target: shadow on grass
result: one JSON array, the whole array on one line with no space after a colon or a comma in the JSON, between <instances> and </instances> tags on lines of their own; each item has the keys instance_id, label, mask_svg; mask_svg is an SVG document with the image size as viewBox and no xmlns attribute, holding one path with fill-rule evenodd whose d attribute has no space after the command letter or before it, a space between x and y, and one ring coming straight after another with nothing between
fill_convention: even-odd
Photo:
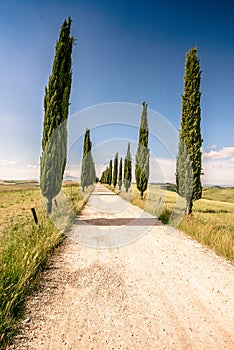
<instances>
[{"instance_id":1,"label":"shadow on grass","mask_svg":"<svg viewBox=\"0 0 234 350\"><path fill-rule=\"evenodd\" d=\"M198 212L203 213L229 213L229 211L227 210L222 210L224 209L218 210L210 209L206 209L204 210L197 210Z\"/></svg>"}]
</instances>

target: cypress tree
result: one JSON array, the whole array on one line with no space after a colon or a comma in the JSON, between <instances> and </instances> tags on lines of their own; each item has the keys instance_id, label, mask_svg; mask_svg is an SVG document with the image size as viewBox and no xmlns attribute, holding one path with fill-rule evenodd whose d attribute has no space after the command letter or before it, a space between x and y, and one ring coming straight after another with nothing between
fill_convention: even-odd
<instances>
[{"instance_id":1,"label":"cypress tree","mask_svg":"<svg viewBox=\"0 0 234 350\"><path fill-rule=\"evenodd\" d=\"M143 106L140 125L139 136L138 146L136 156L135 175L137 187L140 192L142 198L145 191L146 191L149 177L149 158L148 139L148 135L149 131L148 127L147 110L147 105L144 101L141 106Z\"/></svg>"},{"instance_id":2,"label":"cypress tree","mask_svg":"<svg viewBox=\"0 0 234 350\"><path fill-rule=\"evenodd\" d=\"M45 88L44 105L44 119L42 145L42 153L40 161L40 186L42 195L47 199L47 212L51 214L52 208L52 200L61 190L63 176L66 164L67 144L67 123L69 104L72 76L72 62L71 57L74 38L70 36L71 19L69 16L68 20L65 20L61 26L60 35L56 45L56 49L52 72L49 78L48 86Z\"/></svg>"},{"instance_id":3,"label":"cypress tree","mask_svg":"<svg viewBox=\"0 0 234 350\"><path fill-rule=\"evenodd\" d=\"M106 166L105 175L105 184L109 184L110 173L109 168L110 167Z\"/></svg>"},{"instance_id":4,"label":"cypress tree","mask_svg":"<svg viewBox=\"0 0 234 350\"><path fill-rule=\"evenodd\" d=\"M105 174L104 173L106 172L103 171L101 176L100 179L100 183L104 183L104 178Z\"/></svg>"},{"instance_id":5,"label":"cypress tree","mask_svg":"<svg viewBox=\"0 0 234 350\"><path fill-rule=\"evenodd\" d=\"M188 215L192 213L193 202L201 198L202 194L202 187L200 178L202 169L201 152L202 141L200 124L201 119L200 96L201 98L200 85L201 74L200 67L200 62L197 56L197 48L193 48L187 52L186 57L184 81L184 94L182 97L182 115L180 128L176 175L177 189L178 194L186 199L186 214Z\"/></svg>"},{"instance_id":6,"label":"cypress tree","mask_svg":"<svg viewBox=\"0 0 234 350\"><path fill-rule=\"evenodd\" d=\"M118 153L116 153L114 161L114 165L113 176L113 182L114 188L116 187L118 175Z\"/></svg>"},{"instance_id":7,"label":"cypress tree","mask_svg":"<svg viewBox=\"0 0 234 350\"><path fill-rule=\"evenodd\" d=\"M109 170L107 166L106 169L103 171L100 182L106 184L110 181L108 179L109 174Z\"/></svg>"},{"instance_id":8,"label":"cypress tree","mask_svg":"<svg viewBox=\"0 0 234 350\"><path fill-rule=\"evenodd\" d=\"M128 146L127 153L125 158L124 165L124 185L127 193L131 185L132 175L132 159L130 149L130 143L129 141Z\"/></svg>"},{"instance_id":9,"label":"cypress tree","mask_svg":"<svg viewBox=\"0 0 234 350\"><path fill-rule=\"evenodd\" d=\"M109 164L108 179L108 184L111 185L112 183L112 160L110 160Z\"/></svg>"},{"instance_id":10,"label":"cypress tree","mask_svg":"<svg viewBox=\"0 0 234 350\"><path fill-rule=\"evenodd\" d=\"M119 190L121 190L122 184L122 157L121 157L119 166L118 181Z\"/></svg>"},{"instance_id":11,"label":"cypress tree","mask_svg":"<svg viewBox=\"0 0 234 350\"><path fill-rule=\"evenodd\" d=\"M84 192L84 188L87 187L92 184L96 181L96 177L95 166L94 160L92 154L92 143L90 139L90 130L86 128L85 138L84 136L83 155L82 163L81 176L81 183L82 189Z\"/></svg>"}]
</instances>

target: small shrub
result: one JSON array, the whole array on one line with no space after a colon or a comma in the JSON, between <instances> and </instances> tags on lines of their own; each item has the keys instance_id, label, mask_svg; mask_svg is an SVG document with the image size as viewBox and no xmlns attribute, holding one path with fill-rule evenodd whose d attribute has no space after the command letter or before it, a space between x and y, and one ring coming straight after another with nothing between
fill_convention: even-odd
<instances>
[{"instance_id":1,"label":"small shrub","mask_svg":"<svg viewBox=\"0 0 234 350\"><path fill-rule=\"evenodd\" d=\"M166 207L167 208L163 209L162 213L160 214L159 219L163 224L168 224L168 222L169 222L172 211Z\"/></svg>"}]
</instances>

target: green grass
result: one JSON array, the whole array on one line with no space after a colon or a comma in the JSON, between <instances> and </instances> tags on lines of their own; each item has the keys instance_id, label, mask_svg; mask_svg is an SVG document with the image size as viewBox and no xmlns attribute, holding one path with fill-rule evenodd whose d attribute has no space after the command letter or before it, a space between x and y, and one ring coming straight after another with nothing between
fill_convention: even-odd
<instances>
[{"instance_id":1,"label":"green grass","mask_svg":"<svg viewBox=\"0 0 234 350\"><path fill-rule=\"evenodd\" d=\"M44 267L48 260L49 255L56 246L62 239L60 232L54 226L47 217L41 213L38 215L41 225L35 225L29 220L22 220L17 224L5 230L1 239L0 279L0 327L1 341L5 342L14 334L16 322L22 314L24 309L24 303L25 297L29 294L31 289L35 282L38 272Z\"/></svg>"},{"instance_id":2,"label":"green grass","mask_svg":"<svg viewBox=\"0 0 234 350\"><path fill-rule=\"evenodd\" d=\"M10 185L0 184L0 221L1 225L0 238L0 344L3 345L10 341L10 340L17 330L17 324L24 311L24 304L26 296L30 294L36 284L40 271L48 265L49 259L54 249L64 238L64 234L71 224L75 215L79 212L87 199L92 188L87 190L81 195L78 185L67 185L63 187L63 191L67 202L65 201L63 196L56 197L58 207L53 203L53 211L52 220L46 215L38 187L26 186L22 189L22 184ZM36 208L39 224L35 225L31 212L31 207ZM66 204L70 204L71 208Z\"/></svg>"},{"instance_id":3,"label":"green grass","mask_svg":"<svg viewBox=\"0 0 234 350\"><path fill-rule=\"evenodd\" d=\"M133 184L128 195L123 188L120 192L116 189L114 191L133 204L158 217L165 224L169 224L176 227L201 243L213 249L217 254L222 256L234 263L234 188L220 188L216 187L203 189L203 194L202 198L194 203L192 216L184 216L184 207L185 203L183 199L178 196L176 192L165 190L164 192L159 185L149 185L143 201L141 198L135 184Z\"/></svg>"}]
</instances>

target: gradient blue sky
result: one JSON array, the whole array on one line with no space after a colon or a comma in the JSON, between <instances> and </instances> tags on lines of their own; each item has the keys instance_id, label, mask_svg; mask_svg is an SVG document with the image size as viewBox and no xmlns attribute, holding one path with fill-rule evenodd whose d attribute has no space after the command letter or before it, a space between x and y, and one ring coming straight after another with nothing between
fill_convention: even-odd
<instances>
[{"instance_id":1,"label":"gradient blue sky","mask_svg":"<svg viewBox=\"0 0 234 350\"><path fill-rule=\"evenodd\" d=\"M205 178L203 182L217 184L234 184L234 23L233 19L234 5L232 1L183 1L127 1L61 0L43 1L9 0L0 2L0 42L1 46L0 69L0 179L35 177L38 172L38 167L41 150L41 137L43 121L43 106L44 88L47 84L53 62L55 45L62 22L67 16L72 16L72 35L76 37L76 44L73 51L73 77L71 98L70 116L80 110L97 104L109 102L123 102L139 104L146 99L150 108L158 112L172 123L177 130L180 122L185 55L190 48L197 46L201 63L202 77L201 92L202 126Z\"/></svg>"}]
</instances>

